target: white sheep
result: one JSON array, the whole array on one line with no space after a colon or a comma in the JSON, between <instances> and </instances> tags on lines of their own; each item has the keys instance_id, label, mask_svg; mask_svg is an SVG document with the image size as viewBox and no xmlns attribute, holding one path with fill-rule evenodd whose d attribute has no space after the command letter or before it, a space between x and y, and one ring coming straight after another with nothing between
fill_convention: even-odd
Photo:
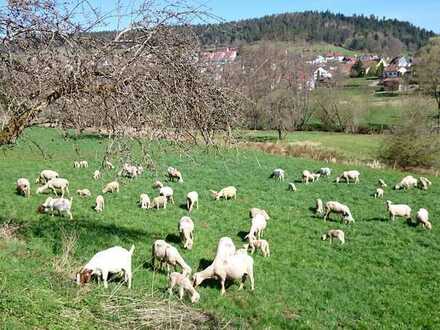
<instances>
[{"instance_id":1,"label":"white sheep","mask_svg":"<svg viewBox=\"0 0 440 330\"><path fill-rule=\"evenodd\" d=\"M101 178L101 174L99 170L95 170L93 175L93 179L96 180L100 179Z\"/></svg>"},{"instance_id":2,"label":"white sheep","mask_svg":"<svg viewBox=\"0 0 440 330\"><path fill-rule=\"evenodd\" d=\"M177 265L178 265L182 268L183 274L191 274L191 268L184 260L179 253L177 249L165 241L163 240L157 240L153 243L152 252L152 265L155 270L155 260L158 260L160 264L161 269L164 263L165 263L167 267L167 272L170 272L169 266L173 266L175 270Z\"/></svg>"},{"instance_id":3,"label":"white sheep","mask_svg":"<svg viewBox=\"0 0 440 330\"><path fill-rule=\"evenodd\" d=\"M342 217L342 221L346 223L353 223L355 222L353 218L350 210L348 206L345 205L335 201L330 201L326 203L325 204L325 210L324 221L326 221L329 216L330 213L334 213L338 214Z\"/></svg>"},{"instance_id":4,"label":"white sheep","mask_svg":"<svg viewBox=\"0 0 440 330\"><path fill-rule=\"evenodd\" d=\"M343 231L341 230L329 230L327 233L322 235L320 239L325 240L329 239L331 245L333 239L338 239L343 245L345 242L345 235Z\"/></svg>"},{"instance_id":5,"label":"white sheep","mask_svg":"<svg viewBox=\"0 0 440 330\"><path fill-rule=\"evenodd\" d=\"M185 291L187 291L191 297L191 302L193 303L197 303L200 299L200 295L195 289L189 278L185 275L180 273L174 272L172 272L169 276L169 294L172 295L173 288L177 285L179 289L179 299L182 300Z\"/></svg>"},{"instance_id":6,"label":"white sheep","mask_svg":"<svg viewBox=\"0 0 440 330\"><path fill-rule=\"evenodd\" d=\"M323 176L328 177L331 175L332 170L330 168L327 167L321 168L316 172Z\"/></svg>"},{"instance_id":7,"label":"white sheep","mask_svg":"<svg viewBox=\"0 0 440 330\"><path fill-rule=\"evenodd\" d=\"M194 224L191 218L186 216L184 216L179 220L178 227L179 232L182 243L183 242L185 250L186 249L191 250L193 246L193 238Z\"/></svg>"},{"instance_id":8,"label":"white sheep","mask_svg":"<svg viewBox=\"0 0 440 330\"><path fill-rule=\"evenodd\" d=\"M309 181L313 182L315 181L315 177L313 173L307 170L304 170L302 173L302 181L307 184L309 183Z\"/></svg>"},{"instance_id":9,"label":"white sheep","mask_svg":"<svg viewBox=\"0 0 440 330\"><path fill-rule=\"evenodd\" d=\"M270 218L267 212L263 209L255 208L251 208L249 214L249 215L251 219L255 217L258 214L260 214L264 216L265 220L269 220Z\"/></svg>"},{"instance_id":10,"label":"white sheep","mask_svg":"<svg viewBox=\"0 0 440 330\"><path fill-rule=\"evenodd\" d=\"M129 251L119 246L116 246L102 251L95 254L92 258L79 272L76 277L78 286L90 282L92 275L97 275L99 280L102 277L104 283L104 287L108 289L108 275L113 274L124 273L124 282L128 283L128 288L131 289L132 277L132 256L135 248L134 244Z\"/></svg>"},{"instance_id":11,"label":"white sheep","mask_svg":"<svg viewBox=\"0 0 440 330\"><path fill-rule=\"evenodd\" d=\"M102 191L104 194L109 192L113 193L115 192L119 192L120 186L118 182L117 181L113 181L111 182L106 184Z\"/></svg>"},{"instance_id":12,"label":"white sheep","mask_svg":"<svg viewBox=\"0 0 440 330\"><path fill-rule=\"evenodd\" d=\"M422 208L420 209L419 209L416 215L417 224L421 224L422 227L426 229L430 230L432 229L432 225L430 221L429 220L429 214L427 209L423 208Z\"/></svg>"},{"instance_id":13,"label":"white sheep","mask_svg":"<svg viewBox=\"0 0 440 330\"><path fill-rule=\"evenodd\" d=\"M167 200L172 202L172 204L174 204L174 200L173 196L174 192L172 188L167 186L160 188L159 192L160 196L163 196L167 198Z\"/></svg>"},{"instance_id":14,"label":"white sheep","mask_svg":"<svg viewBox=\"0 0 440 330\"><path fill-rule=\"evenodd\" d=\"M420 177L419 180L419 187L424 190L428 190L429 186L433 185L432 184L432 182L428 179L425 177Z\"/></svg>"},{"instance_id":15,"label":"white sheep","mask_svg":"<svg viewBox=\"0 0 440 330\"><path fill-rule=\"evenodd\" d=\"M81 168L88 168L88 162L85 160L81 160L80 162L79 160L79 164Z\"/></svg>"},{"instance_id":16,"label":"white sheep","mask_svg":"<svg viewBox=\"0 0 440 330\"><path fill-rule=\"evenodd\" d=\"M395 185L394 189L397 190L404 189L402 190L407 190L417 186L418 181L417 180L417 179L410 175L405 177L399 182L399 183Z\"/></svg>"},{"instance_id":17,"label":"white sheep","mask_svg":"<svg viewBox=\"0 0 440 330\"><path fill-rule=\"evenodd\" d=\"M387 185L383 179L379 179L378 181L378 185L382 188L386 188L387 186Z\"/></svg>"},{"instance_id":18,"label":"white sheep","mask_svg":"<svg viewBox=\"0 0 440 330\"><path fill-rule=\"evenodd\" d=\"M166 209L167 205L167 198L164 196L158 196L154 198L153 199L151 203L151 208L155 208L157 209L162 208Z\"/></svg>"},{"instance_id":19,"label":"white sheep","mask_svg":"<svg viewBox=\"0 0 440 330\"><path fill-rule=\"evenodd\" d=\"M187 194L186 202L187 210L191 213L194 206L195 204L197 209L198 209L199 203L199 197L197 192L196 191L192 191Z\"/></svg>"},{"instance_id":20,"label":"white sheep","mask_svg":"<svg viewBox=\"0 0 440 330\"><path fill-rule=\"evenodd\" d=\"M288 190L291 191L296 192L297 190L297 189L294 183L290 182L288 185Z\"/></svg>"},{"instance_id":21,"label":"white sheep","mask_svg":"<svg viewBox=\"0 0 440 330\"><path fill-rule=\"evenodd\" d=\"M278 169L274 169L271 175L271 178L274 178L278 180L279 181L284 181L285 177L285 171L283 169L277 168Z\"/></svg>"},{"instance_id":22,"label":"white sheep","mask_svg":"<svg viewBox=\"0 0 440 330\"><path fill-rule=\"evenodd\" d=\"M228 186L219 191L219 192L211 190L210 191L215 200L220 200L218 199L223 198L227 200L232 198L236 199L237 191L237 189L236 188L232 186Z\"/></svg>"},{"instance_id":23,"label":"white sheep","mask_svg":"<svg viewBox=\"0 0 440 330\"><path fill-rule=\"evenodd\" d=\"M383 198L384 194L384 190L381 188L377 188L375 193L374 196L376 198Z\"/></svg>"},{"instance_id":24,"label":"white sheep","mask_svg":"<svg viewBox=\"0 0 440 330\"><path fill-rule=\"evenodd\" d=\"M260 239L267 225L267 222L264 215L260 214L256 214L251 220L251 227L249 233L244 238L253 237Z\"/></svg>"},{"instance_id":25,"label":"white sheep","mask_svg":"<svg viewBox=\"0 0 440 330\"><path fill-rule=\"evenodd\" d=\"M91 197L91 193L89 189L79 189L76 191L79 196L82 197Z\"/></svg>"},{"instance_id":26,"label":"white sheep","mask_svg":"<svg viewBox=\"0 0 440 330\"><path fill-rule=\"evenodd\" d=\"M79 161L74 161L73 163L73 167L76 168L80 168L81 166Z\"/></svg>"},{"instance_id":27,"label":"white sheep","mask_svg":"<svg viewBox=\"0 0 440 330\"><path fill-rule=\"evenodd\" d=\"M180 183L183 183L183 178L181 172L176 169L172 167L168 167L167 172L170 181L172 181L176 180Z\"/></svg>"},{"instance_id":28,"label":"white sheep","mask_svg":"<svg viewBox=\"0 0 440 330\"><path fill-rule=\"evenodd\" d=\"M140 197L139 204L142 209L149 209L151 206L151 202L149 196L146 194L144 193L140 195Z\"/></svg>"},{"instance_id":29,"label":"white sheep","mask_svg":"<svg viewBox=\"0 0 440 330\"><path fill-rule=\"evenodd\" d=\"M65 197L64 196L65 193L69 194L69 188L68 190L69 185L69 181L67 179L61 178L54 178L49 180L46 184L38 188L36 192L38 194L44 193L45 191L49 189L50 189L56 196L58 191L61 191L61 197Z\"/></svg>"},{"instance_id":30,"label":"white sheep","mask_svg":"<svg viewBox=\"0 0 440 330\"><path fill-rule=\"evenodd\" d=\"M256 240L254 236L249 236L248 239L249 243L245 244L245 248L251 248L251 254L255 253L255 249L260 249L264 257L270 257L270 249L268 241L263 239L257 239Z\"/></svg>"},{"instance_id":31,"label":"white sheep","mask_svg":"<svg viewBox=\"0 0 440 330\"><path fill-rule=\"evenodd\" d=\"M320 199L316 199L315 215L320 216L322 217L324 214L324 208L323 201Z\"/></svg>"},{"instance_id":32,"label":"white sheep","mask_svg":"<svg viewBox=\"0 0 440 330\"><path fill-rule=\"evenodd\" d=\"M389 213L390 218L394 221L396 216L401 217L405 217L403 218L410 219L411 217L411 209L408 205L402 204L394 204L390 201L388 200L385 204L387 209Z\"/></svg>"},{"instance_id":33,"label":"white sheep","mask_svg":"<svg viewBox=\"0 0 440 330\"><path fill-rule=\"evenodd\" d=\"M31 189L29 180L25 178L19 178L16 183L16 189L17 193L26 197L30 197L31 193Z\"/></svg>"},{"instance_id":34,"label":"white sheep","mask_svg":"<svg viewBox=\"0 0 440 330\"><path fill-rule=\"evenodd\" d=\"M36 183L39 183L44 184L50 180L59 177L59 175L56 171L50 170L43 170L39 175L36 180Z\"/></svg>"},{"instance_id":35,"label":"white sheep","mask_svg":"<svg viewBox=\"0 0 440 330\"><path fill-rule=\"evenodd\" d=\"M57 211L60 216L64 214L67 214L72 221L73 217L71 212L72 202L72 197L70 200L60 197L62 198L56 198L48 197L44 203L39 206L38 211L41 213L45 213L50 212L52 217L53 215L54 217L54 211Z\"/></svg>"},{"instance_id":36,"label":"white sheep","mask_svg":"<svg viewBox=\"0 0 440 330\"><path fill-rule=\"evenodd\" d=\"M157 189L158 188L162 188L163 186L162 182L157 180L156 180L153 185L153 188Z\"/></svg>"},{"instance_id":37,"label":"white sheep","mask_svg":"<svg viewBox=\"0 0 440 330\"><path fill-rule=\"evenodd\" d=\"M352 170L348 171L344 171L341 175L336 178L336 183L339 183L342 179L346 181L348 185L351 182L349 181L354 181L355 184L357 184L361 181L359 180L360 174L360 172L356 170Z\"/></svg>"},{"instance_id":38,"label":"white sheep","mask_svg":"<svg viewBox=\"0 0 440 330\"><path fill-rule=\"evenodd\" d=\"M104 197L102 195L98 195L96 198L95 205L95 211L98 213L102 212L104 209L105 204Z\"/></svg>"},{"instance_id":39,"label":"white sheep","mask_svg":"<svg viewBox=\"0 0 440 330\"><path fill-rule=\"evenodd\" d=\"M138 176L138 167L133 165L127 164L129 163L124 163L122 169L118 172L118 176L122 176L130 178L134 178Z\"/></svg>"}]
</instances>

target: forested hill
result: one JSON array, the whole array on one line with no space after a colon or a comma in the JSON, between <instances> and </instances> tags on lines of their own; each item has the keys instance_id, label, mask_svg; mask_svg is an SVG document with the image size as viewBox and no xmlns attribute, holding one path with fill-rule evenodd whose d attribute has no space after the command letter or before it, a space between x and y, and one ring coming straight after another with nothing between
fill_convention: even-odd
<instances>
[{"instance_id":1,"label":"forested hill","mask_svg":"<svg viewBox=\"0 0 440 330\"><path fill-rule=\"evenodd\" d=\"M204 45L236 45L264 40L281 41L294 41L324 42L355 50L364 50L383 53L400 49L410 51L414 51L423 46L434 33L417 27L410 23L392 19L383 19L373 16L347 16L340 14L334 14L330 12L309 12L290 13L267 16L260 18L217 24L199 25L194 27Z\"/></svg>"}]
</instances>

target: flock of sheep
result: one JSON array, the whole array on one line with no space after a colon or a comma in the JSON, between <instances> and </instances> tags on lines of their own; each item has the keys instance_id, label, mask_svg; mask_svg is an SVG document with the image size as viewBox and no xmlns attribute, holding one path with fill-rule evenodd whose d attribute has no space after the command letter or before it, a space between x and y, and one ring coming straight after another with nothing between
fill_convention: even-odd
<instances>
[{"instance_id":1,"label":"flock of sheep","mask_svg":"<svg viewBox=\"0 0 440 330\"><path fill-rule=\"evenodd\" d=\"M204 281L211 278L219 280L221 285L221 294L225 293L225 279L241 280L240 290L248 277L253 291L254 287L253 258L248 254L249 248L252 255L257 248L265 258L270 256L269 242L261 238L270 218L265 210L253 208L248 212L251 220L249 233L244 237L249 241L238 250L229 236L219 240L215 257L211 265L190 277L192 270L175 247L163 240L156 240L152 247L152 267L156 269L155 261L159 262L160 269L166 264L169 281L169 292L178 287L180 300L187 291L193 303L199 302L200 295L195 289ZM131 259L135 248L133 244L130 251L118 246L99 252L77 273L76 280L79 285L90 282L93 276L97 276L98 282L102 279L106 288L109 274L123 274L125 283L131 288L132 276ZM72 199L63 198L69 191L69 180L60 177L58 173L52 170L42 170L35 183L42 185L37 188L36 193L52 192L57 196L59 192L62 197L48 197L38 208L39 213L49 213L53 216L55 212L61 215L65 214L72 220ZM140 194L139 205L142 209L158 208L166 208L168 203L174 204L173 189L156 180L152 187L159 189L159 195L151 200L146 193ZM355 221L348 206L336 201L329 201L324 204L321 199L316 199L316 214L326 221L331 213L338 214L344 223L351 224ZM192 250L193 244L194 223L189 216L183 216L178 223L178 229L184 249ZM417 179L411 176L407 176L393 188L406 190L415 187L427 190L432 183L425 177ZM411 209L408 205L396 204L388 200L385 204L392 221L397 217L403 217L411 221ZM317 181L321 176L330 177L332 172L330 168L322 168L314 173L306 170L302 174L302 182L308 184ZM143 172L143 167L125 164L117 175L132 178L139 177ZM344 172L335 179L337 183L344 181L348 184L353 181L357 185L360 181L360 171L353 170ZM237 189L231 186L218 191L211 191L214 199L236 199ZM322 240L339 240L341 244L345 244L345 235L342 230L332 229L321 236ZM27 197L31 196L31 185L27 178L19 178L16 185L17 192ZM428 211L423 208L416 213L416 221L428 230L432 229ZM187 194L186 206L190 214L194 207L198 208L199 194L193 190ZM182 173L173 167L168 167L167 172L169 180L183 183ZM106 184L102 190L102 194L119 192L120 187L118 181L113 181ZM383 198L387 184L380 178L374 197ZM103 212L105 203L103 195L97 195L95 203L95 212ZM280 181L285 180L285 170L275 169L270 176ZM88 168L88 161L74 161L74 168ZM89 189L78 189L77 194L81 197L91 197ZM102 175L97 169L93 174L93 179L98 180ZM175 272L170 273L170 265L176 270L177 265L181 268L181 273ZM110 162L106 161L103 166L108 169L115 168ZM293 191L297 190L295 183L289 183L288 188Z\"/></svg>"}]
</instances>

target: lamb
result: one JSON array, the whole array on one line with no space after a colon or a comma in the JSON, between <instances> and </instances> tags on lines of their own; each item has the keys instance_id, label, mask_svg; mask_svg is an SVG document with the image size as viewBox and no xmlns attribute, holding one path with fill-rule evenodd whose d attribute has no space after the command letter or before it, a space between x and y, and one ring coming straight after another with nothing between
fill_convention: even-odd
<instances>
[{"instance_id":1,"label":"lamb","mask_svg":"<svg viewBox=\"0 0 440 330\"><path fill-rule=\"evenodd\" d=\"M73 167L76 168L80 168L81 166L79 161L74 161L73 163Z\"/></svg>"},{"instance_id":2,"label":"lamb","mask_svg":"<svg viewBox=\"0 0 440 330\"><path fill-rule=\"evenodd\" d=\"M388 200L385 204L387 209L389 213L390 218L394 221L396 216L403 217L407 219L411 219L411 209L408 205L402 204L394 204L390 201Z\"/></svg>"},{"instance_id":3,"label":"lamb","mask_svg":"<svg viewBox=\"0 0 440 330\"><path fill-rule=\"evenodd\" d=\"M99 170L95 170L93 175L93 179L96 180L100 179L101 178L101 174Z\"/></svg>"},{"instance_id":4,"label":"lamb","mask_svg":"<svg viewBox=\"0 0 440 330\"><path fill-rule=\"evenodd\" d=\"M264 216L265 220L269 220L270 218L268 214L265 210L257 208L251 208L249 214L249 215L251 219L255 217L258 214L260 214Z\"/></svg>"},{"instance_id":5,"label":"lamb","mask_svg":"<svg viewBox=\"0 0 440 330\"><path fill-rule=\"evenodd\" d=\"M341 179L343 179L349 184L352 179L356 185L357 184L359 183L360 172L356 170L351 170L349 171L344 171L341 175L336 178L336 183L339 183Z\"/></svg>"},{"instance_id":6,"label":"lamb","mask_svg":"<svg viewBox=\"0 0 440 330\"><path fill-rule=\"evenodd\" d=\"M91 194L90 190L86 189L80 189L76 191L77 193L77 195L78 193L80 197L91 197Z\"/></svg>"},{"instance_id":7,"label":"lamb","mask_svg":"<svg viewBox=\"0 0 440 330\"><path fill-rule=\"evenodd\" d=\"M313 181L314 183L314 181L318 181L321 175L320 173L312 173Z\"/></svg>"},{"instance_id":8,"label":"lamb","mask_svg":"<svg viewBox=\"0 0 440 330\"><path fill-rule=\"evenodd\" d=\"M331 245L333 239L338 239L343 245L345 242L345 235L343 231L341 230L329 230L327 233L322 235L320 239L325 240L329 239Z\"/></svg>"},{"instance_id":9,"label":"lamb","mask_svg":"<svg viewBox=\"0 0 440 330\"><path fill-rule=\"evenodd\" d=\"M124 282L128 283L128 288L131 289L132 279L132 264L131 260L135 247L133 244L129 251L119 246L116 246L102 251L95 254L92 258L80 271L76 276L77 284L79 285L83 285L90 282L92 276L94 275L98 276L98 280L102 276L105 288L108 288L108 284L107 280L110 273L115 274L122 272L124 273Z\"/></svg>"},{"instance_id":10,"label":"lamb","mask_svg":"<svg viewBox=\"0 0 440 330\"><path fill-rule=\"evenodd\" d=\"M80 162L79 160L79 164L81 168L88 168L88 162L85 160L81 160Z\"/></svg>"},{"instance_id":11,"label":"lamb","mask_svg":"<svg viewBox=\"0 0 440 330\"><path fill-rule=\"evenodd\" d=\"M297 189L294 183L290 182L288 185L288 190L291 191L296 192L297 190Z\"/></svg>"},{"instance_id":12,"label":"lamb","mask_svg":"<svg viewBox=\"0 0 440 330\"><path fill-rule=\"evenodd\" d=\"M69 181L67 179L61 178L54 178L49 180L46 184L38 188L36 192L38 194L40 194L44 192L49 189L56 195L57 195L57 191L60 190L61 192L61 197L65 197L64 196L65 193L69 194L69 188L68 190L69 185Z\"/></svg>"},{"instance_id":13,"label":"lamb","mask_svg":"<svg viewBox=\"0 0 440 330\"><path fill-rule=\"evenodd\" d=\"M151 203L151 208L155 208L157 209L162 208L166 209L167 203L167 198L164 196L158 196L153 199Z\"/></svg>"},{"instance_id":14,"label":"lamb","mask_svg":"<svg viewBox=\"0 0 440 330\"><path fill-rule=\"evenodd\" d=\"M151 206L151 204L149 196L146 194L144 193L140 195L140 199L139 203L141 208L144 209L149 209Z\"/></svg>"},{"instance_id":15,"label":"lamb","mask_svg":"<svg viewBox=\"0 0 440 330\"><path fill-rule=\"evenodd\" d=\"M167 201L171 201L173 205L174 204L173 193L174 193L172 188L167 186L160 188L159 192L160 196L163 196L167 198Z\"/></svg>"},{"instance_id":16,"label":"lamb","mask_svg":"<svg viewBox=\"0 0 440 330\"><path fill-rule=\"evenodd\" d=\"M183 242L185 250L186 249L191 250L193 246L193 236L194 224L191 218L186 216L185 216L180 219L178 226L178 228L180 235L181 241Z\"/></svg>"},{"instance_id":17,"label":"lamb","mask_svg":"<svg viewBox=\"0 0 440 330\"><path fill-rule=\"evenodd\" d=\"M232 198L236 199L237 190L236 188L232 186L228 186L219 191L219 192L211 190L210 191L215 199L216 200L220 200L218 199L223 198L227 200Z\"/></svg>"},{"instance_id":18,"label":"lamb","mask_svg":"<svg viewBox=\"0 0 440 330\"><path fill-rule=\"evenodd\" d=\"M125 163L122 168L118 173L119 176L122 176L130 178L134 178L139 175L138 170L138 169L136 166Z\"/></svg>"},{"instance_id":19,"label":"lamb","mask_svg":"<svg viewBox=\"0 0 440 330\"><path fill-rule=\"evenodd\" d=\"M115 192L119 192L120 185L119 184L117 181L113 181L109 183L103 188L102 193L104 194L109 192L113 193Z\"/></svg>"},{"instance_id":20,"label":"lamb","mask_svg":"<svg viewBox=\"0 0 440 330\"><path fill-rule=\"evenodd\" d=\"M17 193L26 197L30 197L31 193L31 189L29 180L25 178L19 178L16 183L16 189Z\"/></svg>"},{"instance_id":21,"label":"lamb","mask_svg":"<svg viewBox=\"0 0 440 330\"><path fill-rule=\"evenodd\" d=\"M252 255L255 251L255 249L260 249L264 257L270 257L270 250L268 241L263 239L255 239L255 237L251 236L248 237L249 243L245 245L246 249L250 247L251 249L251 253Z\"/></svg>"},{"instance_id":22,"label":"lamb","mask_svg":"<svg viewBox=\"0 0 440 330\"><path fill-rule=\"evenodd\" d=\"M191 214L194 205L196 205L197 210L199 205L198 200L198 193L194 191L187 193L186 203L187 209Z\"/></svg>"},{"instance_id":23,"label":"lamb","mask_svg":"<svg viewBox=\"0 0 440 330\"><path fill-rule=\"evenodd\" d=\"M170 181L172 181L176 180L180 183L183 183L183 180L181 172L176 169L172 167L168 167L167 172Z\"/></svg>"},{"instance_id":24,"label":"lamb","mask_svg":"<svg viewBox=\"0 0 440 330\"><path fill-rule=\"evenodd\" d=\"M158 188L162 188L163 186L163 184L159 181L155 181L153 185L153 188L157 189Z\"/></svg>"},{"instance_id":25,"label":"lamb","mask_svg":"<svg viewBox=\"0 0 440 330\"><path fill-rule=\"evenodd\" d=\"M384 194L384 190L381 188L377 188L375 193L374 196L376 198L383 198Z\"/></svg>"},{"instance_id":26,"label":"lamb","mask_svg":"<svg viewBox=\"0 0 440 330\"><path fill-rule=\"evenodd\" d=\"M169 294L172 295L173 288L177 285L179 288L179 299L182 300L184 293L184 291L187 291L191 297L191 301L192 303L196 303L200 300L200 296L199 294L195 289L189 278L185 275L176 272L172 272L169 276Z\"/></svg>"},{"instance_id":27,"label":"lamb","mask_svg":"<svg viewBox=\"0 0 440 330\"><path fill-rule=\"evenodd\" d=\"M283 169L277 168L278 169L274 169L270 177L270 178L274 178L278 180L279 181L284 181L285 177L285 171Z\"/></svg>"},{"instance_id":28,"label":"lamb","mask_svg":"<svg viewBox=\"0 0 440 330\"><path fill-rule=\"evenodd\" d=\"M382 188L386 188L387 186L387 185L383 179L379 179L378 182L379 186Z\"/></svg>"},{"instance_id":29,"label":"lamb","mask_svg":"<svg viewBox=\"0 0 440 330\"><path fill-rule=\"evenodd\" d=\"M246 238L251 237L255 237L258 239L260 239L267 225L267 222L263 214L257 214L256 216L252 218L251 223L251 228L249 232L245 237Z\"/></svg>"},{"instance_id":30,"label":"lamb","mask_svg":"<svg viewBox=\"0 0 440 330\"><path fill-rule=\"evenodd\" d=\"M420 177L419 180L419 187L423 190L428 190L429 186L433 185L432 184L432 182L428 179L425 177Z\"/></svg>"},{"instance_id":31,"label":"lamb","mask_svg":"<svg viewBox=\"0 0 440 330\"><path fill-rule=\"evenodd\" d=\"M330 213L336 213L342 216L342 221L346 223L353 223L355 222L353 218L350 210L348 206L345 205L335 201L330 201L325 204L325 211L324 220L325 222Z\"/></svg>"},{"instance_id":32,"label":"lamb","mask_svg":"<svg viewBox=\"0 0 440 330\"><path fill-rule=\"evenodd\" d=\"M105 198L101 195L99 195L96 197L95 206L95 211L98 213L102 212L104 209L105 204L104 199Z\"/></svg>"},{"instance_id":33,"label":"lamb","mask_svg":"<svg viewBox=\"0 0 440 330\"><path fill-rule=\"evenodd\" d=\"M36 183L46 184L49 180L60 177L58 176L60 175L56 172L52 170L43 170L40 174L36 180Z\"/></svg>"},{"instance_id":34,"label":"lamb","mask_svg":"<svg viewBox=\"0 0 440 330\"><path fill-rule=\"evenodd\" d=\"M38 211L40 213L46 213L50 211L52 217L54 215L54 211L57 211L60 216L63 214L67 214L69 216L70 220L74 220L71 212L72 202L72 197L70 200L60 197L62 198L56 198L48 197L44 203L39 206Z\"/></svg>"},{"instance_id":35,"label":"lamb","mask_svg":"<svg viewBox=\"0 0 440 330\"><path fill-rule=\"evenodd\" d=\"M404 189L402 190L407 190L411 188L416 187L418 182L417 179L410 175L411 176L407 176L401 180L398 184L395 185L394 189L397 190Z\"/></svg>"},{"instance_id":36,"label":"lamb","mask_svg":"<svg viewBox=\"0 0 440 330\"><path fill-rule=\"evenodd\" d=\"M310 171L306 170L304 170L302 174L302 181L307 184L310 182L308 181L310 181L314 182L315 180L315 176Z\"/></svg>"},{"instance_id":37,"label":"lamb","mask_svg":"<svg viewBox=\"0 0 440 330\"><path fill-rule=\"evenodd\" d=\"M160 268L162 268L164 262L167 266L167 270L169 274L169 265L173 266L175 269L178 264L181 267L184 275L191 274L191 269L181 256L176 248L171 245L163 240L157 240L153 243L152 252L152 265L155 270L155 259L159 260Z\"/></svg>"},{"instance_id":38,"label":"lamb","mask_svg":"<svg viewBox=\"0 0 440 330\"><path fill-rule=\"evenodd\" d=\"M316 202L315 215L322 217L324 214L324 210L323 201L320 199L316 199Z\"/></svg>"},{"instance_id":39,"label":"lamb","mask_svg":"<svg viewBox=\"0 0 440 330\"><path fill-rule=\"evenodd\" d=\"M422 227L426 229L430 230L432 229L432 225L430 221L429 220L429 214L427 209L423 208L422 208L420 209L419 209L416 215L417 224L421 224Z\"/></svg>"},{"instance_id":40,"label":"lamb","mask_svg":"<svg viewBox=\"0 0 440 330\"><path fill-rule=\"evenodd\" d=\"M326 167L322 168L320 168L320 170L316 172L323 176L328 177L331 175L332 170L330 168Z\"/></svg>"}]
</instances>

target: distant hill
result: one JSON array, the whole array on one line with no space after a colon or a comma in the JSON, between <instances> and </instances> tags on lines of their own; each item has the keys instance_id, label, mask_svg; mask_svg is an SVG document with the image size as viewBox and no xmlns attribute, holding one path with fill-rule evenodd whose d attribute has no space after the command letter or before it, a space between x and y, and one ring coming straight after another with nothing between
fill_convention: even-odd
<instances>
[{"instance_id":1,"label":"distant hill","mask_svg":"<svg viewBox=\"0 0 440 330\"><path fill-rule=\"evenodd\" d=\"M383 19L373 16L347 16L340 14L334 14L330 12L321 12L310 11L306 12L279 14L234 22L200 25L194 26L194 30L205 46L226 45L237 45L265 40L297 42L303 40L310 42L323 42L332 44L352 50L359 50L387 54L398 53L404 51L411 52L415 51L428 42L429 38L435 36L434 32L417 27L410 23L392 19Z\"/></svg>"}]
</instances>

